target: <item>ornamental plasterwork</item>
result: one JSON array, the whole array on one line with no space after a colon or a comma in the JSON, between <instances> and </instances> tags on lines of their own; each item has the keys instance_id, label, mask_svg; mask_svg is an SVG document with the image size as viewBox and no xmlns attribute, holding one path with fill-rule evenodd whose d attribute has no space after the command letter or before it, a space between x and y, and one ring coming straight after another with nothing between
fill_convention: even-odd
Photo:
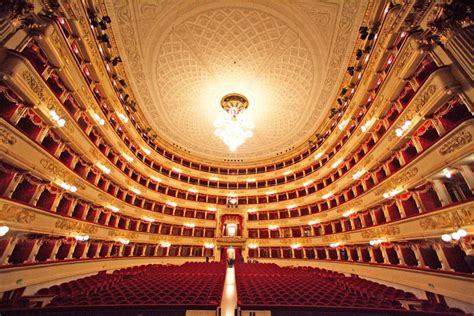
<instances>
[{"instance_id":1,"label":"ornamental plasterwork","mask_svg":"<svg viewBox=\"0 0 474 316\"><path fill-rule=\"evenodd\" d=\"M36 94L41 102L45 104L48 110L54 110L59 116L65 120L65 124L64 127L72 134L75 130L72 124L67 115L64 111L63 108L57 105L55 100L45 89L43 85L39 79L29 71L23 71L21 76L26 82L34 93Z\"/></svg>"},{"instance_id":2,"label":"ornamental plasterwork","mask_svg":"<svg viewBox=\"0 0 474 316\"><path fill-rule=\"evenodd\" d=\"M407 182L414 179L412 178L418 173L418 169L417 167L413 167L399 176L394 178L395 179L390 180L375 192L375 196L379 196L388 191L396 188L403 185Z\"/></svg>"},{"instance_id":3,"label":"ornamental plasterwork","mask_svg":"<svg viewBox=\"0 0 474 316\"><path fill-rule=\"evenodd\" d=\"M0 209L0 220L7 221L13 221L22 224L31 224L36 218L36 214L33 212L28 210L21 207L11 206L9 205L3 204Z\"/></svg>"},{"instance_id":4,"label":"ornamental plasterwork","mask_svg":"<svg viewBox=\"0 0 474 316\"><path fill-rule=\"evenodd\" d=\"M257 118L255 135L239 152L239 158L250 159L270 157L300 142L312 135L328 109L328 104L334 97L345 70L344 66L348 59L367 5L365 1L349 1L329 3L309 1L298 1L290 5L286 2L273 2L269 7L266 2L257 0L242 2L232 6L227 1L192 2L152 1L116 1L104 0L107 12L112 17L112 29L132 87L147 118L159 135L170 142L205 157L232 158L223 144L209 133L213 133L212 122L219 110L205 95L209 86L225 87L230 78L250 82L255 86L263 82L261 92L267 96L269 105L259 104L250 105L249 113Z\"/></svg>"},{"instance_id":5,"label":"ornamental plasterwork","mask_svg":"<svg viewBox=\"0 0 474 316\"><path fill-rule=\"evenodd\" d=\"M404 114L397 120L399 123L398 127L406 122L406 121L411 120L415 117L420 115L420 111L434 94L437 90L437 86L435 84L431 84L420 94L416 96L410 107L406 109ZM392 141L397 136L393 133L388 135L387 141Z\"/></svg>"},{"instance_id":6,"label":"ornamental plasterwork","mask_svg":"<svg viewBox=\"0 0 474 316\"><path fill-rule=\"evenodd\" d=\"M419 223L420 227L424 230L429 230L443 228L453 228L459 226L465 226L474 224L474 207L469 207L467 208L463 208L440 214L423 219Z\"/></svg>"},{"instance_id":7,"label":"ornamental plasterwork","mask_svg":"<svg viewBox=\"0 0 474 316\"><path fill-rule=\"evenodd\" d=\"M463 129L452 136L448 139L446 141L441 147L438 152L443 156L449 154L470 143L471 143L473 138L471 133L467 129Z\"/></svg>"},{"instance_id":8,"label":"ornamental plasterwork","mask_svg":"<svg viewBox=\"0 0 474 316\"><path fill-rule=\"evenodd\" d=\"M61 180L70 184L72 184L78 188L84 190L85 186L79 181L78 181L76 177L70 175L70 172L60 165L54 162L50 159L42 158L40 161L41 166L48 171L51 175L57 179Z\"/></svg>"},{"instance_id":9,"label":"ornamental plasterwork","mask_svg":"<svg viewBox=\"0 0 474 316\"><path fill-rule=\"evenodd\" d=\"M71 220L63 219L58 219L55 224L55 228L66 230L70 232L74 232L90 234L95 234L98 232L98 228L93 225Z\"/></svg>"},{"instance_id":10,"label":"ornamental plasterwork","mask_svg":"<svg viewBox=\"0 0 474 316\"><path fill-rule=\"evenodd\" d=\"M382 238L386 236L392 236L400 234L400 228L396 225L392 225L394 226L382 227L376 227L361 231L361 237L366 239L371 238Z\"/></svg>"},{"instance_id":11,"label":"ornamental plasterwork","mask_svg":"<svg viewBox=\"0 0 474 316\"><path fill-rule=\"evenodd\" d=\"M322 238L322 242L333 242L346 241L350 241L351 239L351 235L349 234L333 234L329 235L323 235Z\"/></svg>"},{"instance_id":12,"label":"ornamental plasterwork","mask_svg":"<svg viewBox=\"0 0 474 316\"><path fill-rule=\"evenodd\" d=\"M16 137L15 137L13 132L9 129L8 125L7 125L2 122L1 124L0 122L0 142L6 145L14 145L17 141Z\"/></svg>"},{"instance_id":13,"label":"ornamental plasterwork","mask_svg":"<svg viewBox=\"0 0 474 316\"><path fill-rule=\"evenodd\" d=\"M63 61L65 65L69 65L70 63L69 54L67 54L62 45L63 45L63 41L62 36L59 36L57 31L55 30L50 36L50 38L51 42L58 52L59 56L61 57L61 61Z\"/></svg>"},{"instance_id":14,"label":"ornamental plasterwork","mask_svg":"<svg viewBox=\"0 0 474 316\"><path fill-rule=\"evenodd\" d=\"M136 239L139 237L139 233L137 232L131 231L117 230L112 229L108 230L108 236L113 237L121 237L129 239Z\"/></svg>"}]
</instances>

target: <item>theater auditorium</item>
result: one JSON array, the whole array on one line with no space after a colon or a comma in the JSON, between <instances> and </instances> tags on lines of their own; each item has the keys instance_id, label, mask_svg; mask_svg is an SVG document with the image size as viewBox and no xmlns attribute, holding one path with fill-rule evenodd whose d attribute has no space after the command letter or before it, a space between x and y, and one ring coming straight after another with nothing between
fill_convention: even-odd
<instances>
[{"instance_id":1,"label":"theater auditorium","mask_svg":"<svg viewBox=\"0 0 474 316\"><path fill-rule=\"evenodd\" d=\"M473 0L4 0L0 2L0 315L217 316L410 315L474 315L474 45Z\"/></svg>"}]
</instances>

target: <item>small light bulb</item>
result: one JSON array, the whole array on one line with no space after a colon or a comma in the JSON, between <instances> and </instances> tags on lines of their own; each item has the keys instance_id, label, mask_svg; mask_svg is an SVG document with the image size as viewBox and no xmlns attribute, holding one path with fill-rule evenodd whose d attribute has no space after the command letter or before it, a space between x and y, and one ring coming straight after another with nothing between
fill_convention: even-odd
<instances>
[{"instance_id":1,"label":"small light bulb","mask_svg":"<svg viewBox=\"0 0 474 316\"><path fill-rule=\"evenodd\" d=\"M455 232L451 234L452 239L457 240L459 240L461 237L459 233L457 232Z\"/></svg>"}]
</instances>

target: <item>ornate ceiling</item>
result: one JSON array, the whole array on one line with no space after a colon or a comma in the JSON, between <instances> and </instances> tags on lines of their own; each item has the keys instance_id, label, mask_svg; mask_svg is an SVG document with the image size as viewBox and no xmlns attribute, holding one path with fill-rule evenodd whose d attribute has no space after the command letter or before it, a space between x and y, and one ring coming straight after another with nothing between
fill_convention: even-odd
<instances>
[{"instance_id":1,"label":"ornate ceiling","mask_svg":"<svg viewBox=\"0 0 474 316\"><path fill-rule=\"evenodd\" d=\"M179 1L175 0L104 0L108 13L112 19L112 29L132 88L145 117L161 138L202 158L220 161L235 159L250 161L271 158L303 143L313 134L323 119L336 95L347 66L367 5L366 1L264 0ZM248 112L255 123L254 135L233 154L214 133L213 122L222 110L219 104L221 97L231 92L241 93L250 100Z\"/></svg>"}]
</instances>

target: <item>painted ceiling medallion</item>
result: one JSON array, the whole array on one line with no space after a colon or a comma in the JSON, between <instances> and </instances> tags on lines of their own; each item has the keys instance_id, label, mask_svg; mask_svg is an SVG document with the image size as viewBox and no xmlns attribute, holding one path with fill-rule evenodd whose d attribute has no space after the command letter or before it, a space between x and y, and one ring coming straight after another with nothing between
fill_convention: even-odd
<instances>
[{"instance_id":1,"label":"painted ceiling medallion","mask_svg":"<svg viewBox=\"0 0 474 316\"><path fill-rule=\"evenodd\" d=\"M245 141L253 136L252 130L254 129L255 125L249 117L244 114L249 105L248 99L243 95L236 93L232 93L224 96L221 100L220 104L225 113L221 113L214 123L216 129L214 133L219 138L228 146L229 150L233 152L237 150L238 147L245 143Z\"/></svg>"}]
</instances>

